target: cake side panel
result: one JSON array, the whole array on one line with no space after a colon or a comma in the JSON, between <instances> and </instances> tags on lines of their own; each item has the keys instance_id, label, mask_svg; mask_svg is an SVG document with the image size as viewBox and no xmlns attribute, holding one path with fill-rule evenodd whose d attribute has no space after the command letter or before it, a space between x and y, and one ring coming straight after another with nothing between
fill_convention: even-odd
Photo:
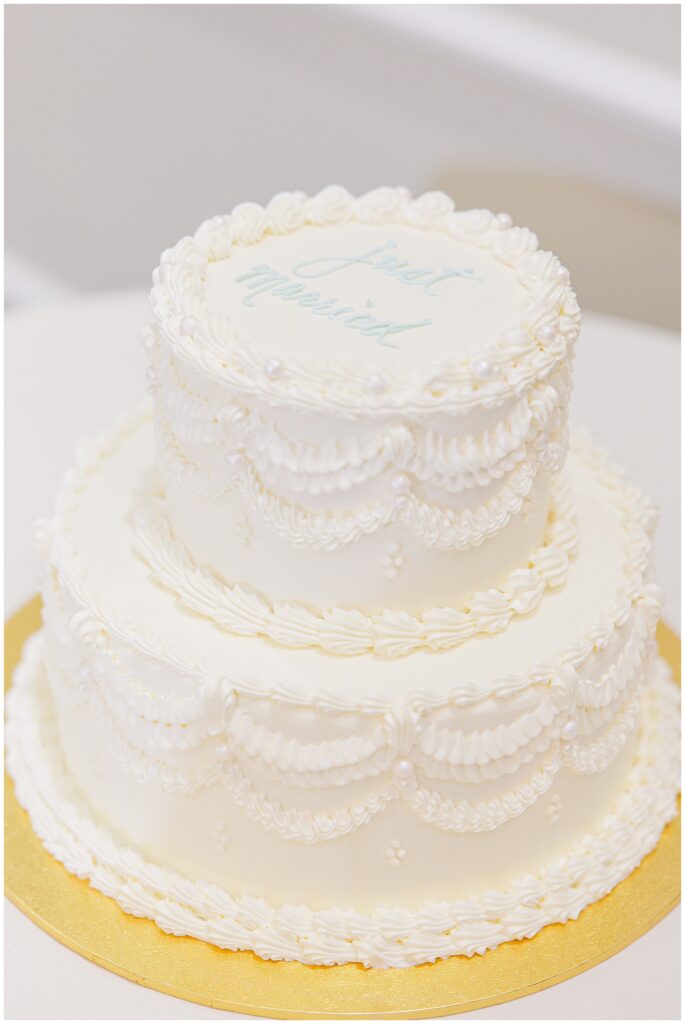
<instances>
[{"instance_id":1,"label":"cake side panel","mask_svg":"<svg viewBox=\"0 0 685 1024\"><path fill-rule=\"evenodd\" d=\"M170 867L187 877L218 884L231 894L263 899L270 903L304 904L318 910L333 906L370 914L380 906L396 906L415 913L423 903L471 899L492 889L505 890L521 876L536 873L597 827L620 793L636 751L637 735L633 730L602 775L578 775L542 757L504 779L468 785L422 777L418 793L412 783L400 789L379 780L322 791L302 791L252 770L244 761L228 763L218 772L212 764L187 773L173 771L174 758L155 768L137 753L121 753L121 740L111 736L102 744L103 726L100 717L60 707L60 734L70 771L96 818L114 831L122 844L136 849L154 863Z\"/></svg>"},{"instance_id":2,"label":"cake side panel","mask_svg":"<svg viewBox=\"0 0 685 1024\"><path fill-rule=\"evenodd\" d=\"M501 584L514 569L528 567L531 555L542 546L548 523L548 479L536 480L518 513L490 540L464 549L429 547L404 524L390 520L373 532L332 550L313 544L298 544L298 532L285 524L276 528L268 512L264 516L251 498L236 491L212 498L198 498L177 481L164 475L162 486L166 514L174 536L186 547L196 565L205 566L224 581L256 590L273 605L299 601L320 613L336 608L377 615L386 610L417 615L439 606L458 608L469 606L475 594Z\"/></svg>"},{"instance_id":3,"label":"cake side panel","mask_svg":"<svg viewBox=\"0 0 685 1024\"><path fill-rule=\"evenodd\" d=\"M537 870L595 827L619 792L635 752L642 699L654 647L655 607L640 604L601 652L592 654L577 665L505 697L447 701L441 706L396 703L385 712L323 711L237 695L207 678L198 693L153 696L160 668L151 657L134 657L117 638L93 634L91 624L76 612L79 630L68 628L75 615L69 598L57 590L46 594L46 665L69 769L93 808L128 843L182 873L272 901L347 906L367 913L378 903L414 908L424 901L467 898L492 886L504 888L518 876Z\"/></svg>"},{"instance_id":4,"label":"cake side panel","mask_svg":"<svg viewBox=\"0 0 685 1024\"><path fill-rule=\"evenodd\" d=\"M565 366L553 378L499 408L458 416L357 418L352 422L325 413L266 408L235 400L214 386L190 420L180 398L187 388L173 371L174 358L158 350L155 425L159 479L172 532L185 544L194 560L213 569L226 580L254 587L273 601L302 601L323 610L337 605L366 612L388 609L416 613L442 604L459 607L475 593L499 584L513 568L526 567L532 554L542 545L549 518L549 478L561 468L566 454L570 366Z\"/></svg>"},{"instance_id":5,"label":"cake side panel","mask_svg":"<svg viewBox=\"0 0 685 1024\"><path fill-rule=\"evenodd\" d=\"M576 917L586 904L601 897L628 874L657 842L663 824L675 814L678 783L677 691L664 665L656 667L641 710L637 746L631 750L632 764L605 814L589 832L538 871L528 871L503 890L487 886L487 891L464 900L378 906L369 914L343 906L273 905L261 895L231 893L207 881L176 873L167 858L147 860L84 801L82 788L68 775L48 691L41 676L42 652L37 637L27 650L10 699L8 734L8 767L14 779L18 798L30 813L34 827L51 852L70 869L116 899L128 912L151 917L164 929L180 935L190 934L228 948L253 948L264 958L292 958L312 963L340 963L356 960L376 967L405 966L453 954L483 952L509 939L534 935L544 924ZM397 875L410 863L410 851L396 838L385 848L386 874ZM229 860L233 836L221 818L214 825L213 840ZM564 808L558 793L547 805L548 829L561 822ZM157 802L147 808L158 826L169 821ZM90 768L106 786L107 767L99 762ZM274 864L267 859L262 865L264 879L274 880ZM355 862L348 859L343 869L348 875ZM461 860L452 860L452 878Z\"/></svg>"}]
</instances>

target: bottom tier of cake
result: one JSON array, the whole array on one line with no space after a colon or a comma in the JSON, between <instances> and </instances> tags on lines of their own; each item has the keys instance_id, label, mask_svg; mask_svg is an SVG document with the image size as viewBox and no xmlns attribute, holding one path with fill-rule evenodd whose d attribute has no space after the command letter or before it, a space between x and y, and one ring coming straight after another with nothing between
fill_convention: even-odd
<instances>
[{"instance_id":1,"label":"bottom tier of cake","mask_svg":"<svg viewBox=\"0 0 685 1024\"><path fill-rule=\"evenodd\" d=\"M437 629L426 645L401 615L384 619L378 628L392 631L391 655L332 653L315 644L290 648L258 635L237 636L203 613L207 589L220 594L222 583L186 561L179 569L169 536L151 534L143 559L136 547L136 497L149 481L154 452L149 416L128 419L84 453L63 489L55 517L39 534L47 558L43 629L27 646L8 703L8 767L36 831L52 854L134 914L152 918L166 931L197 936L218 946L314 964L356 962L375 967L404 967L456 954L473 955L576 916L630 873L657 842L663 826L675 813L679 773L677 689L654 654L660 601L648 571L653 510L600 452L576 442L560 483L570 500L550 511L550 523L564 543L537 553L548 583L541 587L538 568L523 565L504 590L479 595L479 634L455 644L453 613L446 648ZM310 613L292 606L291 640L302 641L297 631ZM164 588L151 575L150 562L165 569Z\"/></svg>"},{"instance_id":2,"label":"bottom tier of cake","mask_svg":"<svg viewBox=\"0 0 685 1024\"><path fill-rule=\"evenodd\" d=\"M315 910L303 905L273 905L263 899L232 894L214 883L193 879L145 859L96 821L92 811L70 777L60 745L53 703L44 672L42 638L38 635L30 639L9 700L8 767L15 781L16 795L47 849L73 873L117 901L127 913L152 919L167 933L194 936L226 949L251 949L264 959L291 959L313 964L332 964L356 961L372 967L404 967L455 954L483 953L505 941L534 936L545 924L575 919L586 906L602 897L629 875L656 845L665 824L675 815L679 776L678 753L679 694L666 664L658 659L643 698L639 742L621 793L599 826L535 874L524 875L502 891L490 890L466 900L429 902L411 911L399 906L380 907L369 915L336 907Z\"/></svg>"}]
</instances>

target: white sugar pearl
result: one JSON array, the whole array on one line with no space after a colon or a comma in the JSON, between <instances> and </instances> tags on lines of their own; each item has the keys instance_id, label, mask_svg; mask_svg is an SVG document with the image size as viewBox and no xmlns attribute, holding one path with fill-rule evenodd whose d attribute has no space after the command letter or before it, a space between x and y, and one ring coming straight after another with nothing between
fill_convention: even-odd
<instances>
[{"instance_id":1,"label":"white sugar pearl","mask_svg":"<svg viewBox=\"0 0 685 1024\"><path fill-rule=\"evenodd\" d=\"M407 495L402 494L395 496L394 503L396 508L400 510L406 507L408 503L408 499Z\"/></svg>"},{"instance_id":2,"label":"white sugar pearl","mask_svg":"<svg viewBox=\"0 0 685 1024\"><path fill-rule=\"evenodd\" d=\"M146 329L141 336L141 342L145 351L149 353L153 352L157 346L157 340L155 332L149 329Z\"/></svg>"},{"instance_id":3,"label":"white sugar pearl","mask_svg":"<svg viewBox=\"0 0 685 1024\"><path fill-rule=\"evenodd\" d=\"M403 473L398 473L391 478L391 487L396 494L403 494L409 491L410 487L410 481L407 475Z\"/></svg>"},{"instance_id":4,"label":"white sugar pearl","mask_svg":"<svg viewBox=\"0 0 685 1024\"><path fill-rule=\"evenodd\" d=\"M578 734L578 723L573 719L569 719L562 728L561 733L562 739L569 742L574 740Z\"/></svg>"},{"instance_id":5,"label":"white sugar pearl","mask_svg":"<svg viewBox=\"0 0 685 1024\"><path fill-rule=\"evenodd\" d=\"M32 539L34 548L39 552L48 554L51 542L51 524L49 520L43 519L37 519L33 525L33 535Z\"/></svg>"},{"instance_id":6,"label":"white sugar pearl","mask_svg":"<svg viewBox=\"0 0 685 1024\"><path fill-rule=\"evenodd\" d=\"M394 556L398 555L400 552L400 544L397 542L392 542L388 547L387 551L389 555Z\"/></svg>"},{"instance_id":7,"label":"white sugar pearl","mask_svg":"<svg viewBox=\"0 0 685 1024\"><path fill-rule=\"evenodd\" d=\"M224 744L217 746L215 753L216 761L224 761L229 759L231 755L230 747Z\"/></svg>"},{"instance_id":8,"label":"white sugar pearl","mask_svg":"<svg viewBox=\"0 0 685 1024\"><path fill-rule=\"evenodd\" d=\"M265 375L271 379L277 379L282 373L284 368L281 360L276 357L270 357L264 364L263 368Z\"/></svg>"},{"instance_id":9,"label":"white sugar pearl","mask_svg":"<svg viewBox=\"0 0 685 1024\"><path fill-rule=\"evenodd\" d=\"M406 780L412 777L414 770L413 765L410 760L403 759L396 762L393 769L395 777L401 780Z\"/></svg>"},{"instance_id":10,"label":"white sugar pearl","mask_svg":"<svg viewBox=\"0 0 685 1024\"><path fill-rule=\"evenodd\" d=\"M386 383L384 377L378 373L370 373L366 378L366 386L369 391L373 393L380 393L386 389Z\"/></svg>"},{"instance_id":11,"label":"white sugar pearl","mask_svg":"<svg viewBox=\"0 0 685 1024\"><path fill-rule=\"evenodd\" d=\"M513 222L511 217L507 212L504 212L497 214L496 219L500 227L507 229L511 227Z\"/></svg>"},{"instance_id":12,"label":"white sugar pearl","mask_svg":"<svg viewBox=\"0 0 685 1024\"><path fill-rule=\"evenodd\" d=\"M570 278L569 270L564 266L560 266L555 269L553 277L560 282L568 282Z\"/></svg>"},{"instance_id":13,"label":"white sugar pearl","mask_svg":"<svg viewBox=\"0 0 685 1024\"><path fill-rule=\"evenodd\" d=\"M158 378L158 374L156 370L152 366L148 366L145 373L146 377L149 382L153 383L157 382Z\"/></svg>"},{"instance_id":14,"label":"white sugar pearl","mask_svg":"<svg viewBox=\"0 0 685 1024\"><path fill-rule=\"evenodd\" d=\"M555 339L556 335L556 328L550 324L546 324L539 328L536 333L537 338L542 341L549 342Z\"/></svg>"},{"instance_id":15,"label":"white sugar pearl","mask_svg":"<svg viewBox=\"0 0 685 1024\"><path fill-rule=\"evenodd\" d=\"M472 366L472 370L476 377L483 380L490 379L494 374L494 369L491 363L483 359L473 361Z\"/></svg>"},{"instance_id":16,"label":"white sugar pearl","mask_svg":"<svg viewBox=\"0 0 685 1024\"><path fill-rule=\"evenodd\" d=\"M231 470L237 470L242 466L244 459L243 452L238 449L234 449L227 453L226 458L226 462Z\"/></svg>"},{"instance_id":17,"label":"white sugar pearl","mask_svg":"<svg viewBox=\"0 0 685 1024\"><path fill-rule=\"evenodd\" d=\"M192 335L196 327L196 321L191 317L186 316L181 319L179 326L179 333L185 336Z\"/></svg>"}]
</instances>

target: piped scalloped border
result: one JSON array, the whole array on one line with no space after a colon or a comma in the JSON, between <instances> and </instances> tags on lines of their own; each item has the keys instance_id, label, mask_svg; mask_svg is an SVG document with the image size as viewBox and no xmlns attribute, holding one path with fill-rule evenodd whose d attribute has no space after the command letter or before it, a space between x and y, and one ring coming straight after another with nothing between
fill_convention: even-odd
<instances>
[{"instance_id":1,"label":"piped scalloped border","mask_svg":"<svg viewBox=\"0 0 685 1024\"><path fill-rule=\"evenodd\" d=\"M251 949L264 959L290 959L312 964L362 963L370 967L406 967L448 956L482 954L506 941L532 936L549 923L575 919L584 908L610 891L656 846L664 825L676 815L680 773L678 691L664 662L657 663L649 690L641 741L623 792L595 832L582 837L564 856L501 891L455 902L427 903L412 912L399 907L380 907L370 915L335 907L317 911L303 905L274 906L248 895L233 896L215 884L189 879L169 869L144 860L138 852L120 845L111 833L93 820L84 801L74 790L65 767L49 704L39 684L39 648L33 646L17 672L8 702L7 761L18 798L43 844L68 870L116 900L125 911L154 920L162 930L178 935L191 935L226 949Z\"/></svg>"},{"instance_id":2,"label":"piped scalloped border","mask_svg":"<svg viewBox=\"0 0 685 1024\"><path fill-rule=\"evenodd\" d=\"M334 654L351 656L369 652L388 658L402 657L421 647L437 651L451 649L480 633L502 632L514 617L531 613L540 603L546 590L564 585L577 545L577 525L568 482L558 476L553 483L551 513L543 545L531 555L528 565L512 571L501 586L478 592L462 607L435 607L419 616L386 610L374 616L359 610L334 607L324 611L314 611L297 602L271 603L246 583L224 583L208 566L198 565L184 544L175 537L165 512L162 495L157 487L151 487L137 497L133 511L134 549L147 565L152 579L173 594L181 606L205 618L224 631L240 635L263 636L283 646L294 648L317 646Z\"/></svg>"},{"instance_id":3,"label":"piped scalloped border","mask_svg":"<svg viewBox=\"0 0 685 1024\"><path fill-rule=\"evenodd\" d=\"M461 681L448 692L435 692L424 689L415 695L421 706L446 706L450 704L466 704L496 696L507 697L536 685L545 685L563 666L578 667L597 649L606 648L616 630L626 623L637 606L644 605L657 615L661 605L659 588L648 580L650 539L656 516L655 508L637 487L626 483L622 469L613 463L605 450L595 447L588 432L581 432L573 439L572 448L583 464L597 474L611 493L623 519L625 530L624 580L611 607L594 629L572 646L561 652L555 663L535 664L522 677L504 676L491 681L487 689L475 680ZM120 417L112 429L79 450L76 467L67 473L58 497L55 519L52 524L40 523L40 544L79 605L111 635L141 654L158 660L172 671L196 680L200 686L210 682L217 685L228 678L213 664L174 657L156 636L142 631L105 606L96 598L73 537L73 519L81 493L106 460L151 419L148 401L134 413ZM393 706L392 698L386 694L367 694L364 700L351 699L344 691L319 690L316 694L276 681L231 678L230 687L251 697L264 698L295 707L316 707L323 710L377 714Z\"/></svg>"},{"instance_id":4,"label":"piped scalloped border","mask_svg":"<svg viewBox=\"0 0 685 1024\"><path fill-rule=\"evenodd\" d=\"M496 216L487 210L454 211L454 202L442 192L428 192L414 199L404 188L378 188L355 199L340 186L330 186L311 198L299 192L277 194L264 208L252 202L239 205L228 215L207 220L192 237L187 237L162 254L160 266L154 273L151 300L155 316L175 355L213 380L240 393L250 393L267 402L311 409L325 408L368 415L402 409L410 413L441 411L461 412L478 407L494 407L548 376L564 358L570 357L579 332L580 314L575 295L570 287L568 272L553 254L539 250L536 236L526 228L513 227L507 215ZM307 224L332 225L350 221L379 224L402 223L421 229L448 233L458 241L489 251L495 259L512 268L529 292L523 323L514 325L502 338L493 338L491 348L470 351L459 361L439 361L426 366L424 375L380 365L326 361L325 375L315 363L289 358L285 367L279 358L276 339L256 341L256 350L243 342L227 318L210 313L206 303L205 280L207 263L228 258L233 245L254 245L267 234L284 235ZM488 362L488 379L482 379L475 364L484 359Z\"/></svg>"}]
</instances>

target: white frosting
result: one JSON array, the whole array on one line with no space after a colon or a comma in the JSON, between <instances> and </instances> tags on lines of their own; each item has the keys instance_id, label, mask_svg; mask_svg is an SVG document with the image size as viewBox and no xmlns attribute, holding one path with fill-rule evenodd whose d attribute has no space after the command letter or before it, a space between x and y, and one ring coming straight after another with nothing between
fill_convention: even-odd
<instances>
[{"instance_id":1,"label":"white frosting","mask_svg":"<svg viewBox=\"0 0 685 1024\"><path fill-rule=\"evenodd\" d=\"M377 372L388 386L386 394L375 392L372 409L465 409L481 403L489 407L546 375L562 360L578 335L578 306L559 260L537 250L537 238L525 229L508 227L487 211L454 212L452 201L442 193L428 193L413 200L404 189L378 189L356 199L334 186L309 199L300 193L280 194L264 209L255 204L242 204L229 215L206 222L195 235L163 254L152 292L154 310L173 352L210 378L262 398L312 408L356 410L369 407L368 373ZM474 265L474 277L483 274L482 285L460 276L434 284L435 297L424 292L425 278L408 282L369 266L354 266L344 294L364 304L373 288L386 301L396 300L401 314L436 307L437 324L428 324L430 359L417 360L416 346L404 345L394 360L387 345L373 343L379 351L366 359L367 343L347 342L358 331L333 323L320 330L325 317L266 292L270 305L236 308L235 278L278 253L290 269L315 256L363 254L367 242L383 246L395 231L401 241L405 276L427 264L441 273L443 260L450 269ZM487 352L497 377L485 383L473 359ZM379 311L378 322L405 323L401 316ZM410 335L403 332L385 337L386 341ZM345 338L335 350L335 333ZM500 334L510 314L509 330ZM461 328L454 330L456 312Z\"/></svg>"},{"instance_id":2,"label":"white frosting","mask_svg":"<svg viewBox=\"0 0 685 1024\"><path fill-rule=\"evenodd\" d=\"M281 193L264 208L245 203L163 254L151 296L158 324L144 335L153 402L81 452L59 495L55 517L35 531L46 565L43 632L28 644L9 702L8 765L35 829L55 856L133 913L150 917L167 930L272 958L385 967L411 965L458 953L472 955L574 916L623 878L654 845L675 808L678 744L675 688L654 656L660 598L648 571L654 509L589 440L576 439L567 463L567 409L579 313L566 270L526 231L485 211L457 212L441 192L413 199L403 189L380 189L356 199L333 187L312 198Z\"/></svg>"},{"instance_id":3,"label":"white frosting","mask_svg":"<svg viewBox=\"0 0 685 1024\"><path fill-rule=\"evenodd\" d=\"M142 410L83 452L76 473L70 474L59 497L57 514L49 531L52 540L51 559L58 571L60 583L69 589L83 611L95 612L111 633L140 652L161 659L174 676L181 671L193 678L199 664L210 666L212 675L226 676L226 663L232 666L230 677L251 693L281 695L286 702L327 704L332 708L377 708L400 695L410 695L425 705L444 703L447 695L468 701L474 693L513 692L545 678L563 650L563 661L577 668L596 650L608 647L616 629L629 623L636 610L644 609L653 619L659 608L658 592L649 579L649 550L655 510L600 450L579 437L567 470L577 512L579 557L572 566L565 586L543 598L535 615L518 617L503 631L490 636L485 644L466 643L437 657L418 648L410 659L365 658L351 669L349 660L329 656L314 646L301 650L290 650L217 630L193 615L175 614L173 597L150 584L147 566L133 555L134 533L128 523L138 481L147 469L153 451L146 410ZM599 563L603 568L601 574L592 570ZM417 685L417 678L431 681Z\"/></svg>"},{"instance_id":4,"label":"white frosting","mask_svg":"<svg viewBox=\"0 0 685 1024\"><path fill-rule=\"evenodd\" d=\"M551 517L542 547L532 554L527 564L511 571L500 587L476 593L462 608L433 608L419 617L387 610L376 616L336 607L323 611L312 611L304 605L292 603L273 605L246 583L226 583L209 567L196 564L190 552L176 539L166 517L162 492L148 487L134 509L135 548L150 568L153 579L174 593L184 607L207 618L226 630L243 635L262 635L290 647L318 645L335 654L352 655L369 651L390 657L402 656L421 646L444 651L479 633L494 633L504 629L515 615L531 613L539 604L546 589L560 587L566 580L570 560L576 552L577 534L569 487L562 478L556 479ZM390 569L397 563L395 550L390 550Z\"/></svg>"},{"instance_id":5,"label":"white frosting","mask_svg":"<svg viewBox=\"0 0 685 1024\"><path fill-rule=\"evenodd\" d=\"M129 516L136 484L153 451L145 411L84 451L60 496L57 516L39 532L52 567L45 588L45 663L70 774L97 817L149 862L225 893L242 905L303 906L310 915L335 906L341 921L368 915L376 922L381 907L398 907L408 922L427 904L468 901L537 872L595 830L625 782L634 754L660 603L647 575L652 510L601 455L586 444L578 445L567 470L577 516L578 554L563 585L543 597L534 615L520 615L481 646L476 639L435 656L418 649L402 658L336 658L313 646L297 650L224 631L178 608L172 595L150 583L146 566L133 553L134 535ZM274 945L272 953L322 963L322 945L339 933L336 929L316 946ZM349 946L362 961L393 965L395 955L381 939L377 954ZM420 962L425 955L406 948L401 963ZM432 945L435 955L469 946ZM216 908L210 915L212 934L222 928ZM512 933L489 929L493 944ZM146 912L159 921L158 909L146 898ZM350 862L364 864L363 876L349 870ZM220 941L240 945L231 929ZM130 906L117 888L108 891ZM538 927L554 918L539 914ZM273 940L280 931L269 917Z\"/></svg>"},{"instance_id":6,"label":"white frosting","mask_svg":"<svg viewBox=\"0 0 685 1024\"><path fill-rule=\"evenodd\" d=\"M676 795L679 782L678 693L663 662L654 674L644 711L644 731L632 766L611 811L561 857L511 882L504 891L493 889L465 900L430 902L408 911L398 906L380 906L370 916L343 906L315 909L302 904L278 905L247 895L234 895L213 883L183 876L170 868L145 859L96 822L65 769L50 703L41 676L40 647L32 643L9 700L8 767L14 779L17 796L49 851L71 871L117 901L127 912L152 918L166 932L197 937L225 949L253 949L264 959L295 959L315 965L358 961L370 967L402 967L431 961L443 956L481 954L505 941L532 936L547 924L576 918L585 906L604 895L629 874L655 845L663 827L677 812ZM408 852L395 839L388 846L391 864L399 866ZM223 844L226 840L225 826L219 820L215 833ZM549 819L555 821L563 804L558 798Z\"/></svg>"},{"instance_id":7,"label":"white frosting","mask_svg":"<svg viewBox=\"0 0 685 1024\"><path fill-rule=\"evenodd\" d=\"M528 291L512 270L482 251L445 233L397 224L370 224L348 221L333 227L303 226L293 235L268 235L256 244L234 245L227 259L208 264L206 291L208 309L227 318L242 341L252 346L262 342L266 354L269 343L278 347L271 352L286 361L292 356L320 361L331 358L423 368L428 360L453 359L489 347L509 328L523 320ZM336 302L315 313L316 307L301 304L309 297ZM383 336L381 323L387 323L406 328ZM330 311L349 310L331 321Z\"/></svg>"},{"instance_id":8,"label":"white frosting","mask_svg":"<svg viewBox=\"0 0 685 1024\"><path fill-rule=\"evenodd\" d=\"M565 456L573 348L579 332L579 311L565 271L554 256L538 251L535 236L484 211L455 212L449 197L433 192L413 200L404 189L380 189L355 199L337 187L309 199L299 194L278 195L265 209L250 203L209 222L165 254L154 279L152 301L158 325L144 336L155 408L157 456L171 529L191 558L277 602L416 615L442 605L461 607L476 593L496 587L542 545L548 510L547 476L561 468Z\"/></svg>"}]
</instances>

